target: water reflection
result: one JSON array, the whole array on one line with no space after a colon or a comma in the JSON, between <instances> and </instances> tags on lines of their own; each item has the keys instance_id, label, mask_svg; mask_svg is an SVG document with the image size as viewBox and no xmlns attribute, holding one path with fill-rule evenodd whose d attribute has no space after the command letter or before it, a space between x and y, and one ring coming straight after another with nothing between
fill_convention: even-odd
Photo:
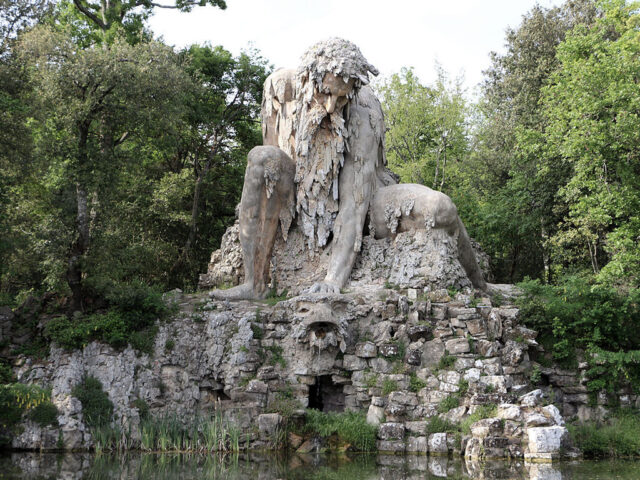
<instances>
[{"instance_id":1,"label":"water reflection","mask_svg":"<svg viewBox=\"0 0 640 480\"><path fill-rule=\"evenodd\" d=\"M366 455L301 455L247 454L219 456L164 454L132 454L116 456L84 454L67 454L63 455L28 453L14 453L0 456L0 479L27 479L110 480L139 479L146 480L185 479L270 480L274 479L301 480L407 480L448 478L453 479L603 480L614 479L630 480L640 478L640 462L580 462L557 464L526 464L522 462L473 462L441 457Z\"/></svg>"}]
</instances>

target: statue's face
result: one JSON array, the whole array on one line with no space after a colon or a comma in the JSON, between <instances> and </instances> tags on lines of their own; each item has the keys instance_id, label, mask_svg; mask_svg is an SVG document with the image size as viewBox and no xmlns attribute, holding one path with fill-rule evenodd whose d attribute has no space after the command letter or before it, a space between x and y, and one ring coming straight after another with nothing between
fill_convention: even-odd
<instances>
[{"instance_id":1,"label":"statue's face","mask_svg":"<svg viewBox=\"0 0 640 480\"><path fill-rule=\"evenodd\" d=\"M356 79L351 78L346 82L341 78L331 73L325 73L322 84L319 90L314 94L314 101L323 106L328 114L332 114L334 111L339 110L344 107L348 100L347 96L353 88Z\"/></svg>"}]
</instances>

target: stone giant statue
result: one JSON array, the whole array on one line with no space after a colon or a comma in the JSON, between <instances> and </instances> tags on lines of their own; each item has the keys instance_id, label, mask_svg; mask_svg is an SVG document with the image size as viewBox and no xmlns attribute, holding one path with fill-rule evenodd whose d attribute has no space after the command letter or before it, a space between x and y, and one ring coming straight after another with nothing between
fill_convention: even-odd
<instances>
[{"instance_id":1,"label":"stone giant statue","mask_svg":"<svg viewBox=\"0 0 640 480\"><path fill-rule=\"evenodd\" d=\"M485 289L486 285L472 249L469 237L449 196L421 185L396 183L394 176L387 170L384 146L385 125L380 103L369 85L369 73L377 76L378 70L369 63L354 44L338 37L317 43L306 51L298 70L278 70L265 81L262 110L263 146L256 147L249 153L239 213L239 236L242 249L245 279L243 284L227 290L213 290L210 295L217 298L238 299L262 298L268 293L270 262L274 243L279 229L285 240L294 220L305 235L308 249L315 250L331 245L331 254L325 279L310 286L309 292L338 293L348 280L361 244L367 218L370 235L381 238L412 229L442 229L458 240L458 259L475 288Z\"/></svg>"}]
</instances>

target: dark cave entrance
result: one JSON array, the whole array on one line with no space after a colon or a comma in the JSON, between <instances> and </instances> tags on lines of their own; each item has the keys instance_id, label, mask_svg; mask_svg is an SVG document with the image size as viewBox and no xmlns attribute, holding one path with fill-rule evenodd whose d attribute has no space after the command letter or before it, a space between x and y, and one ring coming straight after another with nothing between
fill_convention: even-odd
<instances>
[{"instance_id":1,"label":"dark cave entrance","mask_svg":"<svg viewBox=\"0 0 640 480\"><path fill-rule=\"evenodd\" d=\"M314 385L309 386L309 400L308 407L325 412L344 412L345 398L342 386L334 383L330 375L322 375L316 377L316 381Z\"/></svg>"}]
</instances>

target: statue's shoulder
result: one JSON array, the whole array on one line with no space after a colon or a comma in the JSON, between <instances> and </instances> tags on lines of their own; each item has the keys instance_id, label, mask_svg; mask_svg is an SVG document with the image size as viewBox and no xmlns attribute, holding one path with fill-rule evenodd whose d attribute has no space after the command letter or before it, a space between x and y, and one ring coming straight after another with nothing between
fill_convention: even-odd
<instances>
[{"instance_id":1,"label":"statue's shoulder","mask_svg":"<svg viewBox=\"0 0 640 480\"><path fill-rule=\"evenodd\" d=\"M269 75L265 81L264 88L264 96L267 97L276 98L281 103L292 101L295 99L296 73L296 69L278 69Z\"/></svg>"},{"instance_id":2,"label":"statue's shoulder","mask_svg":"<svg viewBox=\"0 0 640 480\"><path fill-rule=\"evenodd\" d=\"M356 101L357 105L362 107L366 109L370 109L377 110L381 111L381 104L374 91L369 85L363 85L359 90L356 95Z\"/></svg>"}]
</instances>

